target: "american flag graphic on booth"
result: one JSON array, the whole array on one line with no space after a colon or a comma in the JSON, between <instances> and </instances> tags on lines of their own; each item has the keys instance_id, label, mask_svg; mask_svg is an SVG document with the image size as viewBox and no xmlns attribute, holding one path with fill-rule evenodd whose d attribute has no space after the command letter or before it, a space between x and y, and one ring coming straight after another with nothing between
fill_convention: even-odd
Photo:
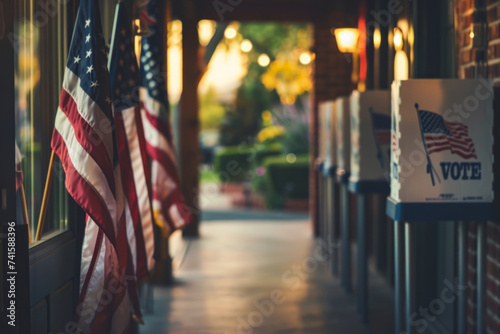
<instances>
[{"instance_id":1,"label":"american flag graphic on booth","mask_svg":"<svg viewBox=\"0 0 500 334\"><path fill-rule=\"evenodd\" d=\"M391 128L391 119L390 115L380 114L382 113L371 112L372 118L373 128L375 132L378 144L382 146L390 144Z\"/></svg>"},{"instance_id":2,"label":"american flag graphic on booth","mask_svg":"<svg viewBox=\"0 0 500 334\"><path fill-rule=\"evenodd\" d=\"M370 108L370 111L375 140L375 142L377 149L377 156L379 160L381 167L384 168L389 165L390 157L389 151L390 153L391 137L391 116L385 114L374 112L372 108Z\"/></svg>"},{"instance_id":3,"label":"american flag graphic on booth","mask_svg":"<svg viewBox=\"0 0 500 334\"><path fill-rule=\"evenodd\" d=\"M475 147L471 137L469 135L467 126L458 122L448 122L444 120L442 116L433 112L424 110L418 110L418 114L421 122L422 131L425 139L425 144L427 148L428 154L448 150L453 154L455 154L465 159L477 158Z\"/></svg>"},{"instance_id":4,"label":"american flag graphic on booth","mask_svg":"<svg viewBox=\"0 0 500 334\"><path fill-rule=\"evenodd\" d=\"M177 229L182 228L191 222L192 218L181 193L177 167L177 163L169 117L169 106L167 101L165 80L166 74L164 67L164 52L165 40L162 25L162 20L157 20L150 27L151 35L142 38L142 47L140 61L140 78L142 85L140 94L141 98L142 116L148 154L151 160L151 176L153 209L155 221L163 230L166 235ZM150 18L156 19L158 15L164 15L165 2L161 0L151 0L147 7Z\"/></svg>"},{"instance_id":5,"label":"american flag graphic on booth","mask_svg":"<svg viewBox=\"0 0 500 334\"><path fill-rule=\"evenodd\" d=\"M58 109L56 115L51 147L60 159L66 175L65 184L67 191L86 213L86 224L81 257L80 292L75 318L79 331L86 333L122 333L130 328L130 307L125 287L124 276L128 258L123 206L123 192L121 188L120 177L109 86L109 77L106 61L107 57L101 23L98 0L81 0L75 24L73 36L66 65Z\"/></svg>"}]
</instances>

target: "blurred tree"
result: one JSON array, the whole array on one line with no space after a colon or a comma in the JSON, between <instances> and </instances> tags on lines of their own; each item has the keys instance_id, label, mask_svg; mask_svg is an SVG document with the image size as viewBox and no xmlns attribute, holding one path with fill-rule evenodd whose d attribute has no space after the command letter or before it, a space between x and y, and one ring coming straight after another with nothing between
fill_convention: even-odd
<instances>
[{"instance_id":1,"label":"blurred tree","mask_svg":"<svg viewBox=\"0 0 500 334\"><path fill-rule=\"evenodd\" d=\"M220 144L225 145L238 145L242 143L248 143L249 138L255 138L261 127L261 115L263 111L273 109L283 103L275 89L267 89L260 80L269 67L259 65L257 59L262 54L267 54L272 62L277 59L291 60L298 65L298 60L302 52L307 52L312 44L310 27L304 24L258 23L241 23L238 28L239 36L238 41L245 39L250 40L253 46L251 51L247 53L248 61L248 74L243 78L242 83L237 92L234 106L228 106L225 118L220 127ZM307 89L298 90L298 96L308 89ZM302 104L296 103L297 108L303 109ZM230 42L226 40L224 44Z\"/></svg>"}]
</instances>

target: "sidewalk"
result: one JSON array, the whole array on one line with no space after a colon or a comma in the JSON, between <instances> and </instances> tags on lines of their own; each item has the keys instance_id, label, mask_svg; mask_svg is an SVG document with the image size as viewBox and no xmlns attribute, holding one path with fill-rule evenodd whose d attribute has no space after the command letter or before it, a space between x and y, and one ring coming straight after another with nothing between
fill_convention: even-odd
<instances>
[{"instance_id":1,"label":"sidewalk","mask_svg":"<svg viewBox=\"0 0 500 334\"><path fill-rule=\"evenodd\" d=\"M233 211L225 207L218 211L213 207L204 211L200 240L182 241L182 259L176 259L174 273L176 284L172 287L154 287L154 314L145 315L145 326L140 326L140 334L179 333L192 334L309 333L338 333L342 334L373 333L391 333L393 307L391 303L391 292L381 278L370 276L371 287L372 331L362 326L356 313L355 296L346 295L339 285L339 281L330 275L327 261L320 255L321 245L312 239L310 224L306 215L270 212L242 211Z\"/></svg>"}]
</instances>

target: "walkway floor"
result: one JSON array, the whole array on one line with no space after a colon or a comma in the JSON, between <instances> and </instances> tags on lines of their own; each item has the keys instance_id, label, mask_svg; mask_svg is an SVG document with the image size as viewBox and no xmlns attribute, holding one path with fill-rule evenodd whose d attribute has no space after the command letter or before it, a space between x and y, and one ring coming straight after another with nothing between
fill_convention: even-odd
<instances>
[{"instance_id":1,"label":"walkway floor","mask_svg":"<svg viewBox=\"0 0 500 334\"><path fill-rule=\"evenodd\" d=\"M371 315L372 331L362 326L356 313L355 296L345 294L337 280L333 278L328 269L328 262L320 244L312 239L310 226L306 215L244 211L222 211L206 210L204 214L200 240L182 241L183 255L181 261L177 259L175 271L176 284L172 287L154 287L154 313L145 315L146 326L140 326L140 334L180 333L191 334L220 334L281 333L285 334L304 333L333 333L346 334L369 333L392 333L392 309L390 290L380 278L371 278L371 308L378 311Z\"/></svg>"}]
</instances>

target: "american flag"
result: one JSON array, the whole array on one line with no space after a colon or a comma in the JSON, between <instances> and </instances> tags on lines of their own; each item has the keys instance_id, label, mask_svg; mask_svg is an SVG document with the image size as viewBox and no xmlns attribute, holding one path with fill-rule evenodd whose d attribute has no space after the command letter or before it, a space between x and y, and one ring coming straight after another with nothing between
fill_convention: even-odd
<instances>
[{"instance_id":1,"label":"american flag","mask_svg":"<svg viewBox=\"0 0 500 334\"><path fill-rule=\"evenodd\" d=\"M87 216L82 251L80 285L80 293L75 320L81 332L99 333L124 332L129 328L130 308L125 287L124 277L127 260L126 239L123 209L123 192L121 188L119 169L109 86L109 77L106 62L106 53L100 17L98 0L81 0L80 3L65 71L59 105L56 116L51 146L61 161L66 175L65 186L69 193L85 212Z\"/></svg>"},{"instance_id":2,"label":"american flag","mask_svg":"<svg viewBox=\"0 0 500 334\"><path fill-rule=\"evenodd\" d=\"M162 24L163 20L157 20L157 15L164 15L165 1L151 0L148 6L148 15L157 21L150 26L151 35L142 38L142 47L140 61L140 77L142 85L140 94L142 103L142 116L148 154L151 159L151 175L154 217L156 222L163 230L166 235L176 229L185 227L191 220L191 215L187 208L181 193L177 168L177 164L169 118L169 108L166 96L164 60L164 47L165 41Z\"/></svg>"},{"instance_id":3,"label":"american flag","mask_svg":"<svg viewBox=\"0 0 500 334\"><path fill-rule=\"evenodd\" d=\"M457 155L465 159L477 158L474 144L468 133L468 127L462 123L456 122L448 122L443 119L443 117L433 112L422 110L418 110L418 114L420 118L422 130L424 136L428 154L448 150L452 153Z\"/></svg>"},{"instance_id":4,"label":"american flag","mask_svg":"<svg viewBox=\"0 0 500 334\"><path fill-rule=\"evenodd\" d=\"M125 2L117 3L109 63L110 73L110 85L113 104L116 138L123 188L126 194L125 207L125 215L127 235L129 250L129 266L127 271L129 295L136 315L141 317L136 280L147 276L154 267L154 242L152 208L150 199L149 178L147 172L146 147L140 113L138 83L138 66L135 54L131 26L132 18Z\"/></svg>"},{"instance_id":5,"label":"american flag","mask_svg":"<svg viewBox=\"0 0 500 334\"><path fill-rule=\"evenodd\" d=\"M371 115L372 123L377 151L377 157L382 168L389 164L390 157L389 153L390 149L389 145L391 144L390 137L391 139L391 119L389 115L374 112L372 107L369 110Z\"/></svg>"},{"instance_id":6,"label":"american flag","mask_svg":"<svg viewBox=\"0 0 500 334\"><path fill-rule=\"evenodd\" d=\"M23 180L22 163L21 165L22 160L22 156L19 148L16 141L15 146L15 168L16 174L15 172L16 178L16 192L22 185Z\"/></svg>"},{"instance_id":7,"label":"american flag","mask_svg":"<svg viewBox=\"0 0 500 334\"><path fill-rule=\"evenodd\" d=\"M396 118L394 114L393 113L392 120L392 132L391 130L392 136L392 145L391 143L392 149L392 153L393 153L395 158L397 159L398 157L398 145L396 131L397 133L396 126Z\"/></svg>"},{"instance_id":8,"label":"american flag","mask_svg":"<svg viewBox=\"0 0 500 334\"><path fill-rule=\"evenodd\" d=\"M373 128L375 132L378 144L382 146L390 144L391 132L391 116L375 112L371 112Z\"/></svg>"}]
</instances>

